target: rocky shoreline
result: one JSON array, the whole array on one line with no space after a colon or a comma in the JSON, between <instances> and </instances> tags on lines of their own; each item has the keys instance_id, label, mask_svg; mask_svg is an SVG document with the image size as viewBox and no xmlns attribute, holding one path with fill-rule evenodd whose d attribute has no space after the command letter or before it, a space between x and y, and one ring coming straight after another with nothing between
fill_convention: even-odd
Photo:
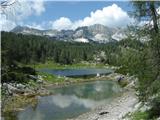
<instances>
[{"instance_id":1,"label":"rocky shoreline","mask_svg":"<svg viewBox=\"0 0 160 120\"><path fill-rule=\"evenodd\" d=\"M86 79L79 78L81 79L76 80L73 78L68 78L66 77L64 81L65 82L59 83L47 83L43 86L46 87L51 86L56 88L58 87L62 87L67 86L73 84L80 84L86 82L90 82L100 80L98 81L103 80L112 80L116 82L119 82L120 84L125 86L126 85L135 78L133 77L135 76L126 76L121 74L115 73L111 73L113 74L98 76L99 77L94 77Z\"/></svg>"},{"instance_id":2,"label":"rocky shoreline","mask_svg":"<svg viewBox=\"0 0 160 120\"><path fill-rule=\"evenodd\" d=\"M135 96L135 91L132 89L129 90L126 90L123 94L122 96L115 98L116 99L111 102L111 103L106 105L100 106L91 111L87 113L85 113L81 115L76 118L70 119L66 119L69 120L123 120L123 119L125 120L125 115L131 112L133 112L135 106L138 102L138 99L136 95Z\"/></svg>"},{"instance_id":3,"label":"rocky shoreline","mask_svg":"<svg viewBox=\"0 0 160 120\"><path fill-rule=\"evenodd\" d=\"M44 87L45 84L43 79L39 76L38 77L34 76L30 76L36 81L36 86L33 86L29 84L15 83L3 83L1 89L3 93L1 100L1 108L2 114L7 113L5 112L17 111L21 110L28 104L30 104L35 103L38 95L42 96L43 95L48 95L50 94L48 90Z\"/></svg>"},{"instance_id":4,"label":"rocky shoreline","mask_svg":"<svg viewBox=\"0 0 160 120\"><path fill-rule=\"evenodd\" d=\"M100 106L94 109L89 112L83 114L75 118L71 119L66 119L69 120L127 120L129 119L125 117L126 115L135 111L136 109L137 111L137 104L139 104L138 102L138 98L136 94L136 92L134 88L134 81L132 80L124 89L124 91L122 95L114 99L110 104L105 104L107 105ZM118 80L115 78L119 75L117 74L112 74L107 77L111 77L114 80ZM133 79L132 77L128 77L127 79ZM124 79L126 79L125 77Z\"/></svg>"}]
</instances>

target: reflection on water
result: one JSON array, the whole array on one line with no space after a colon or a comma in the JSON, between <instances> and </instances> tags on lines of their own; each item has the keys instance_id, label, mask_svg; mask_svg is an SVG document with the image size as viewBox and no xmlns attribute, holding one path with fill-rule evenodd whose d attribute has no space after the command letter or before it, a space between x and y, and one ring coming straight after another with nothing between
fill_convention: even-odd
<instances>
[{"instance_id":1,"label":"reflection on water","mask_svg":"<svg viewBox=\"0 0 160 120\"><path fill-rule=\"evenodd\" d=\"M61 88L49 88L50 91L54 91L55 94L50 96L39 97L37 105L33 107L29 105L30 106L26 107L24 111L17 113L17 114L13 120L63 120L67 118L70 118L75 117L79 115L92 109L97 106L108 102L113 99L116 95L118 95L121 90L120 86L115 83L116 82L110 81L94 81L96 82L85 83L77 85L73 85Z\"/></svg>"}]
</instances>

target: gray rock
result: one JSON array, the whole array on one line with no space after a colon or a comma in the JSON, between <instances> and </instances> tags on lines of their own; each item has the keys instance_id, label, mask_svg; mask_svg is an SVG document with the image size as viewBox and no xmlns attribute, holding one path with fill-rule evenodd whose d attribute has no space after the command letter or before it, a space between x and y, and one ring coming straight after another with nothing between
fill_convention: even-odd
<instances>
[{"instance_id":1,"label":"gray rock","mask_svg":"<svg viewBox=\"0 0 160 120\"><path fill-rule=\"evenodd\" d=\"M29 75L30 78L34 80L37 80L39 78L33 75Z\"/></svg>"},{"instance_id":2,"label":"gray rock","mask_svg":"<svg viewBox=\"0 0 160 120\"><path fill-rule=\"evenodd\" d=\"M140 102L138 103L134 106L134 109L137 110L142 106L142 103Z\"/></svg>"},{"instance_id":3,"label":"gray rock","mask_svg":"<svg viewBox=\"0 0 160 120\"><path fill-rule=\"evenodd\" d=\"M7 83L3 83L2 85L4 88L8 88L7 87L8 84Z\"/></svg>"},{"instance_id":4,"label":"gray rock","mask_svg":"<svg viewBox=\"0 0 160 120\"><path fill-rule=\"evenodd\" d=\"M3 116L2 119L3 120L5 120Z\"/></svg>"},{"instance_id":5,"label":"gray rock","mask_svg":"<svg viewBox=\"0 0 160 120\"><path fill-rule=\"evenodd\" d=\"M9 94L15 94L13 93L17 94L21 94L25 92L24 91L19 89L18 89L15 87L9 84L7 84L7 87Z\"/></svg>"},{"instance_id":6,"label":"gray rock","mask_svg":"<svg viewBox=\"0 0 160 120\"><path fill-rule=\"evenodd\" d=\"M99 115L102 115L110 113L107 111L101 111L103 112L99 112Z\"/></svg>"},{"instance_id":7,"label":"gray rock","mask_svg":"<svg viewBox=\"0 0 160 120\"><path fill-rule=\"evenodd\" d=\"M21 89L25 89L26 86L22 84L17 84L16 86L17 88L23 90Z\"/></svg>"},{"instance_id":8,"label":"gray rock","mask_svg":"<svg viewBox=\"0 0 160 120\"><path fill-rule=\"evenodd\" d=\"M32 92L32 89L27 88L26 87L25 92L30 93Z\"/></svg>"},{"instance_id":9,"label":"gray rock","mask_svg":"<svg viewBox=\"0 0 160 120\"><path fill-rule=\"evenodd\" d=\"M159 120L160 120L160 116L159 118L156 119Z\"/></svg>"},{"instance_id":10,"label":"gray rock","mask_svg":"<svg viewBox=\"0 0 160 120\"><path fill-rule=\"evenodd\" d=\"M38 75L38 79L41 80L43 80L42 76Z\"/></svg>"},{"instance_id":11,"label":"gray rock","mask_svg":"<svg viewBox=\"0 0 160 120\"><path fill-rule=\"evenodd\" d=\"M39 79L38 78L37 83L41 83L39 84L43 83L43 80Z\"/></svg>"},{"instance_id":12,"label":"gray rock","mask_svg":"<svg viewBox=\"0 0 160 120\"><path fill-rule=\"evenodd\" d=\"M143 112L148 110L152 107L145 105L144 105L139 109Z\"/></svg>"},{"instance_id":13,"label":"gray rock","mask_svg":"<svg viewBox=\"0 0 160 120\"><path fill-rule=\"evenodd\" d=\"M122 82L120 81L124 80L124 76L120 75L118 75L117 77L116 75L116 79L118 82Z\"/></svg>"}]
</instances>

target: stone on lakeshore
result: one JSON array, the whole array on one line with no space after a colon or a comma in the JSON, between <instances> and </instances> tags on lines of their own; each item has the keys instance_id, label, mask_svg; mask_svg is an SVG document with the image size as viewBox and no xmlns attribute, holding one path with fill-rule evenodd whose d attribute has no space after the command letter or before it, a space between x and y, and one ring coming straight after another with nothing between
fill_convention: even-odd
<instances>
[{"instance_id":1,"label":"stone on lakeshore","mask_svg":"<svg viewBox=\"0 0 160 120\"><path fill-rule=\"evenodd\" d=\"M144 105L139 109L143 112L144 112L150 109L152 107L145 105Z\"/></svg>"},{"instance_id":2,"label":"stone on lakeshore","mask_svg":"<svg viewBox=\"0 0 160 120\"><path fill-rule=\"evenodd\" d=\"M138 103L134 106L134 110L135 108L136 110L140 108L142 104L140 101L139 103Z\"/></svg>"},{"instance_id":3,"label":"stone on lakeshore","mask_svg":"<svg viewBox=\"0 0 160 120\"><path fill-rule=\"evenodd\" d=\"M58 85L60 84L56 82L55 85L59 86Z\"/></svg>"},{"instance_id":4,"label":"stone on lakeshore","mask_svg":"<svg viewBox=\"0 0 160 120\"><path fill-rule=\"evenodd\" d=\"M115 77L118 82L122 82L120 81L124 80L124 76L120 75L118 75Z\"/></svg>"},{"instance_id":5,"label":"stone on lakeshore","mask_svg":"<svg viewBox=\"0 0 160 120\"><path fill-rule=\"evenodd\" d=\"M38 79L41 80L43 80L42 76L38 75Z\"/></svg>"},{"instance_id":6,"label":"stone on lakeshore","mask_svg":"<svg viewBox=\"0 0 160 120\"><path fill-rule=\"evenodd\" d=\"M107 111L101 111L103 112L99 112L99 115L102 115L110 113Z\"/></svg>"},{"instance_id":7,"label":"stone on lakeshore","mask_svg":"<svg viewBox=\"0 0 160 120\"><path fill-rule=\"evenodd\" d=\"M159 118L156 119L159 120L160 120L160 116Z\"/></svg>"},{"instance_id":8,"label":"stone on lakeshore","mask_svg":"<svg viewBox=\"0 0 160 120\"><path fill-rule=\"evenodd\" d=\"M33 75L29 75L30 78L34 80L37 80L39 78Z\"/></svg>"},{"instance_id":9,"label":"stone on lakeshore","mask_svg":"<svg viewBox=\"0 0 160 120\"><path fill-rule=\"evenodd\" d=\"M26 86L22 84L18 84L15 86L19 89L24 89Z\"/></svg>"},{"instance_id":10,"label":"stone on lakeshore","mask_svg":"<svg viewBox=\"0 0 160 120\"><path fill-rule=\"evenodd\" d=\"M96 77L100 77L100 75L101 74L97 73Z\"/></svg>"},{"instance_id":11,"label":"stone on lakeshore","mask_svg":"<svg viewBox=\"0 0 160 120\"><path fill-rule=\"evenodd\" d=\"M18 89L15 87L9 84L7 84L7 88L9 93L12 94L23 94L25 92L22 90Z\"/></svg>"},{"instance_id":12,"label":"stone on lakeshore","mask_svg":"<svg viewBox=\"0 0 160 120\"><path fill-rule=\"evenodd\" d=\"M39 84L43 83L43 80L39 79L38 78L37 83L41 83Z\"/></svg>"}]
</instances>

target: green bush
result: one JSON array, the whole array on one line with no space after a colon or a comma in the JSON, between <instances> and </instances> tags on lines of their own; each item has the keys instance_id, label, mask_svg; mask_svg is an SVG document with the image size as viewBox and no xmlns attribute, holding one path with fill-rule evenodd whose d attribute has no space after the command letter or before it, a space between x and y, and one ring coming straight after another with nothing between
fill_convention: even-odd
<instances>
[{"instance_id":1,"label":"green bush","mask_svg":"<svg viewBox=\"0 0 160 120\"><path fill-rule=\"evenodd\" d=\"M35 69L34 69L30 67L23 67L20 69L23 73L27 74L36 75L36 73Z\"/></svg>"},{"instance_id":2,"label":"green bush","mask_svg":"<svg viewBox=\"0 0 160 120\"><path fill-rule=\"evenodd\" d=\"M149 118L160 117L160 94L158 95L157 96L157 97L153 98L152 102L151 100L151 105L152 107L149 111Z\"/></svg>"},{"instance_id":3,"label":"green bush","mask_svg":"<svg viewBox=\"0 0 160 120\"><path fill-rule=\"evenodd\" d=\"M27 75L26 75L22 73L13 72L9 72L2 75L2 83L5 82L12 82L23 83L27 83L28 82L27 79Z\"/></svg>"},{"instance_id":4,"label":"green bush","mask_svg":"<svg viewBox=\"0 0 160 120\"><path fill-rule=\"evenodd\" d=\"M148 118L149 116L147 112L143 112L137 111L133 113L131 117L132 120L148 120Z\"/></svg>"}]
</instances>

